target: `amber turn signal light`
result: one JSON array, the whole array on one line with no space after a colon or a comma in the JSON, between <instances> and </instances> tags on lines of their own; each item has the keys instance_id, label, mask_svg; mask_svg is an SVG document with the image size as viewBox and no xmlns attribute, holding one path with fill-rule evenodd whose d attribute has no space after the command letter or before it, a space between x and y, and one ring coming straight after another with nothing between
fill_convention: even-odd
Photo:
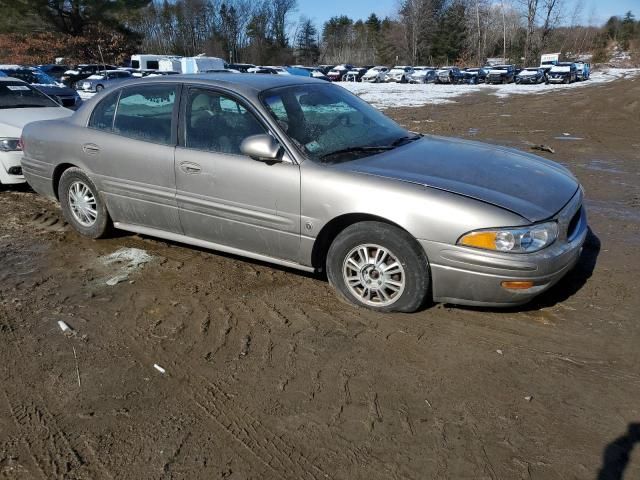
<instances>
[{"instance_id":1,"label":"amber turn signal light","mask_svg":"<svg viewBox=\"0 0 640 480\"><path fill-rule=\"evenodd\" d=\"M501 281L501 286L506 289L513 290L521 290L528 289L534 286L534 283L531 281Z\"/></svg>"}]
</instances>

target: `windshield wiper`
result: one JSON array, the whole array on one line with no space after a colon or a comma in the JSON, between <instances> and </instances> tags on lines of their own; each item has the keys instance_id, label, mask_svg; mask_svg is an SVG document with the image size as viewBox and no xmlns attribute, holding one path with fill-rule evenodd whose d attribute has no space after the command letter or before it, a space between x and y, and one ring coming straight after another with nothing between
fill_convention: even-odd
<instances>
[{"instance_id":1,"label":"windshield wiper","mask_svg":"<svg viewBox=\"0 0 640 480\"><path fill-rule=\"evenodd\" d=\"M391 150L396 147L389 145L385 145L381 146L362 146L350 147L338 150L325 154L320 157L320 160L324 161L329 158L335 156L352 153L363 153L370 152Z\"/></svg>"},{"instance_id":2,"label":"windshield wiper","mask_svg":"<svg viewBox=\"0 0 640 480\"><path fill-rule=\"evenodd\" d=\"M362 153L392 150L397 147L413 141L423 137L422 135L416 134L400 137L387 145L369 146L362 146L350 147L334 151L321 156L319 160L324 161L328 158L339 155L353 153Z\"/></svg>"},{"instance_id":3,"label":"windshield wiper","mask_svg":"<svg viewBox=\"0 0 640 480\"><path fill-rule=\"evenodd\" d=\"M414 141L420 138L422 138L422 134L412 134L414 135L409 135L401 137L393 141L390 145L390 146L395 147Z\"/></svg>"}]
</instances>

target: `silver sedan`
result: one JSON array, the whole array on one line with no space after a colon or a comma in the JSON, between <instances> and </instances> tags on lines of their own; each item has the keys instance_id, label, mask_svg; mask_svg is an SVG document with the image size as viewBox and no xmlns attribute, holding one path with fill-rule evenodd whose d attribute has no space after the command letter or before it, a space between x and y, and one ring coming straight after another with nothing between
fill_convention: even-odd
<instances>
[{"instance_id":1,"label":"silver sedan","mask_svg":"<svg viewBox=\"0 0 640 480\"><path fill-rule=\"evenodd\" d=\"M542 158L511 149L462 140L418 135L406 130L340 86L298 76L209 74L163 77L126 83L90 99L71 119L31 123L23 131L23 171L29 183L38 192L59 201L65 217L78 232L92 238L104 237L113 227L309 271L324 271L340 296L354 304L381 311L414 311L429 301L471 305L508 306L525 303L557 282L577 262L587 231L582 188L566 168Z\"/></svg>"}]
</instances>

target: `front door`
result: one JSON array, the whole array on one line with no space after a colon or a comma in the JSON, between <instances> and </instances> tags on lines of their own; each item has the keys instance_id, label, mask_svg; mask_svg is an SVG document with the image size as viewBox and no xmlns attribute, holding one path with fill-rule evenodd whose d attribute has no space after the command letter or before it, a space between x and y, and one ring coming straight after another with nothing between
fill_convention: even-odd
<instances>
[{"instance_id":1,"label":"front door","mask_svg":"<svg viewBox=\"0 0 640 480\"><path fill-rule=\"evenodd\" d=\"M215 90L191 88L185 92L181 127L182 138L175 155L176 195L182 225L185 235L239 249L286 260L298 261L300 239L300 174L298 165L290 161L269 164L251 159L240 152L240 144L247 136L268 133L267 127L240 100Z\"/></svg>"}]
</instances>

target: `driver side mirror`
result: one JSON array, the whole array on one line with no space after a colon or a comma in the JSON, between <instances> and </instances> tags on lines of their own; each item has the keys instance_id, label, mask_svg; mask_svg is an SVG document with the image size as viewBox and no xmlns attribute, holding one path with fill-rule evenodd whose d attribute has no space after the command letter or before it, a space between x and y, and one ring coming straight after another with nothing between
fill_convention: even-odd
<instances>
[{"instance_id":1,"label":"driver side mirror","mask_svg":"<svg viewBox=\"0 0 640 480\"><path fill-rule=\"evenodd\" d=\"M245 155L249 156L255 160L267 162L277 162L281 161L280 157L281 145L271 135L265 134L259 134L247 137L240 143L240 151Z\"/></svg>"}]
</instances>

